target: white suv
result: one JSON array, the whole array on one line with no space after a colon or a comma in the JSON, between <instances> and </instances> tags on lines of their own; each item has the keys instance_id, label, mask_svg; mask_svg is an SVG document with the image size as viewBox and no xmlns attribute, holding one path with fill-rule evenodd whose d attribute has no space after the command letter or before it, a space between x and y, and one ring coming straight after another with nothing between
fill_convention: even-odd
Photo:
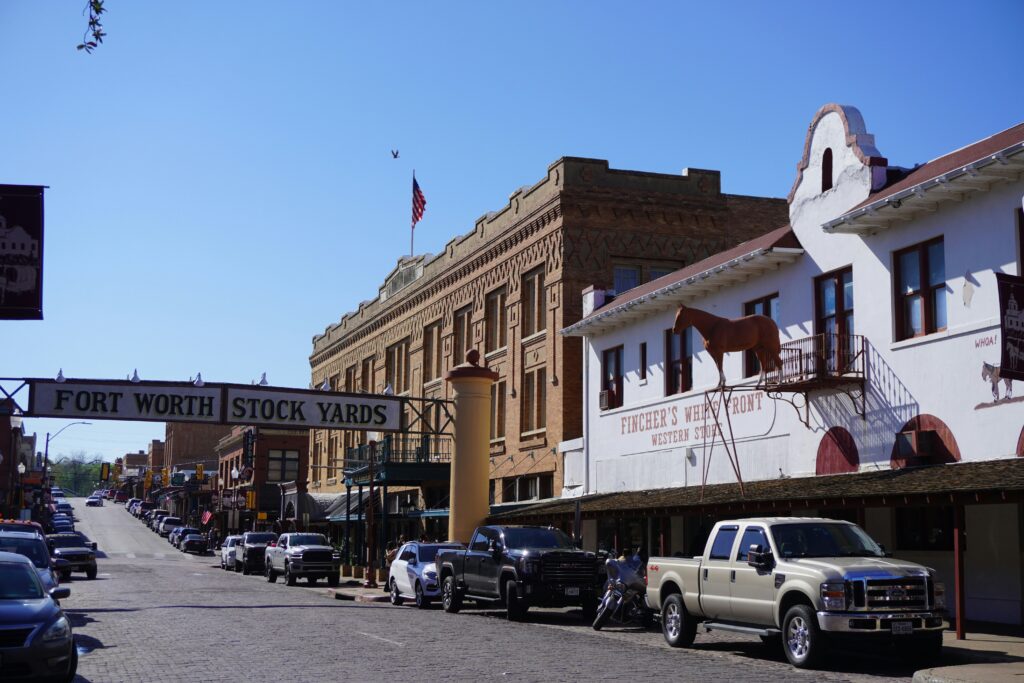
<instances>
[{"instance_id":1,"label":"white suv","mask_svg":"<svg viewBox=\"0 0 1024 683\"><path fill-rule=\"evenodd\" d=\"M222 542L220 550L220 564L222 569L229 570L234 570L236 562L236 548L241 545L242 535L228 535Z\"/></svg>"},{"instance_id":2,"label":"white suv","mask_svg":"<svg viewBox=\"0 0 1024 683\"><path fill-rule=\"evenodd\" d=\"M174 528L182 526L183 524L182 520L178 517L166 516L161 521L158 528L158 532L161 537L167 537Z\"/></svg>"},{"instance_id":3,"label":"white suv","mask_svg":"<svg viewBox=\"0 0 1024 683\"><path fill-rule=\"evenodd\" d=\"M441 594L434 560L438 551L452 549L460 550L466 548L460 544L445 543L441 544L431 543L410 542L401 546L390 568L388 587L393 605L401 605L407 597L414 599L416 606L422 609L427 608L432 600Z\"/></svg>"}]
</instances>

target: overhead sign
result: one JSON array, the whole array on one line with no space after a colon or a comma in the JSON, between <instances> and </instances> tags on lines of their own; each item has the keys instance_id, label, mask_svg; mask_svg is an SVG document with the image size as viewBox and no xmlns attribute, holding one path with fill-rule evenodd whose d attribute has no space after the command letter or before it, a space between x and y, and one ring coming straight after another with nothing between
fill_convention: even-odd
<instances>
[{"instance_id":1,"label":"overhead sign","mask_svg":"<svg viewBox=\"0 0 1024 683\"><path fill-rule=\"evenodd\" d=\"M395 397L374 395L272 388L243 385L207 383L200 387L188 382L171 383L92 380L53 380L29 379L30 401L25 416L171 422L202 422L214 424L255 425L291 429L341 429L367 431L396 431L401 428L402 400Z\"/></svg>"},{"instance_id":2,"label":"overhead sign","mask_svg":"<svg viewBox=\"0 0 1024 683\"><path fill-rule=\"evenodd\" d=\"M0 185L0 319L42 320L43 251L43 186Z\"/></svg>"}]
</instances>

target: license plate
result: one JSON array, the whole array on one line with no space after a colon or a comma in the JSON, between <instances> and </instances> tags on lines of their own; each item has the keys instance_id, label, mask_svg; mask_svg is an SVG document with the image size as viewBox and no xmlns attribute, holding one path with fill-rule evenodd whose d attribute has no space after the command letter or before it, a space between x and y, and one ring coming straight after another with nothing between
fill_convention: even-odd
<instances>
[{"instance_id":1,"label":"license plate","mask_svg":"<svg viewBox=\"0 0 1024 683\"><path fill-rule=\"evenodd\" d=\"M565 590L565 596L579 596L580 592L579 587L566 587Z\"/></svg>"},{"instance_id":2,"label":"license plate","mask_svg":"<svg viewBox=\"0 0 1024 683\"><path fill-rule=\"evenodd\" d=\"M895 635L905 635L913 633L913 623L908 621L893 621L891 624L891 632Z\"/></svg>"}]
</instances>

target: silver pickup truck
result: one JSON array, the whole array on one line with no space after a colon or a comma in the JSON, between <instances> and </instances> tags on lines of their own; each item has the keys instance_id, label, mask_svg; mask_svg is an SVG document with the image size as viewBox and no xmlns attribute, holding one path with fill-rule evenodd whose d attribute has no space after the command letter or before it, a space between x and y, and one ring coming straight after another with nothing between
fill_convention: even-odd
<instances>
[{"instance_id":1,"label":"silver pickup truck","mask_svg":"<svg viewBox=\"0 0 1024 683\"><path fill-rule=\"evenodd\" d=\"M319 578L326 578L329 586L334 587L339 583L341 560L339 552L333 548L322 534L314 533L287 533L281 535L276 542L268 544L265 553L265 565L264 574L270 584L276 582L277 576L282 575L287 585L294 586L298 578L303 577L313 586Z\"/></svg>"},{"instance_id":2,"label":"silver pickup truck","mask_svg":"<svg viewBox=\"0 0 1024 683\"><path fill-rule=\"evenodd\" d=\"M692 645L699 622L707 630L727 630L759 635L769 645L781 643L787 659L796 667L814 667L832 640L844 639L871 647L881 639L919 658L935 659L942 650L942 630L947 627L944 585L936 581L932 570L910 562L894 560L857 525L839 520L788 517L749 519L720 522L713 529L701 558L650 557L647 568L649 606L660 614L663 635L673 648Z\"/></svg>"}]
</instances>

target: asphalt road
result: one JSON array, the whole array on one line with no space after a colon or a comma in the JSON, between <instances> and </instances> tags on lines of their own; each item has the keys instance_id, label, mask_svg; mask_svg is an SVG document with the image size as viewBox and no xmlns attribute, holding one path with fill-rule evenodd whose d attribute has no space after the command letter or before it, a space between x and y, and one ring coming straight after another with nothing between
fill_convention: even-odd
<instances>
[{"instance_id":1,"label":"asphalt road","mask_svg":"<svg viewBox=\"0 0 1024 683\"><path fill-rule=\"evenodd\" d=\"M73 500L79 528L100 545L99 578L92 582L78 576L70 583L72 596L62 603L70 616L81 655L78 681L104 682L125 681L241 681L416 680L482 680L500 677L518 681L639 680L662 676L670 680L720 679L734 681L882 681L910 679L914 668L897 658L851 653L832 656L825 671L807 672L791 668L779 652L769 652L755 637L699 633L694 649L669 649L658 631L618 626L595 632L573 610L531 610L528 623L509 623L498 610L465 610L456 616L433 610L339 601L327 597L325 589L268 584L263 578L222 571L217 558L181 554L117 505L85 509L83 499Z\"/></svg>"}]
</instances>

